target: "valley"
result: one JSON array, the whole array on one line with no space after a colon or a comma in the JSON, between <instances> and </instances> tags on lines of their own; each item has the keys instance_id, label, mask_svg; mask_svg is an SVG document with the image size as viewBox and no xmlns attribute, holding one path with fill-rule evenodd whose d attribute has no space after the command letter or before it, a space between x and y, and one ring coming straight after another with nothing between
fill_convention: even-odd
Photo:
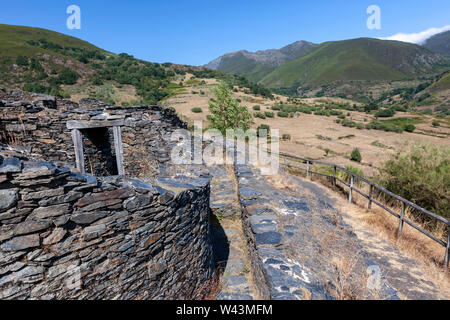
<instances>
[{"instance_id":1,"label":"valley","mask_svg":"<svg viewBox=\"0 0 450 320\"><path fill-rule=\"evenodd\" d=\"M443 146L449 146L450 128L450 122L446 119L440 120L440 127L433 127L432 122L439 118L432 115L422 114L418 112L399 112L390 120L407 118L415 123L416 129L413 133L405 132L400 133L375 130L360 129L336 123L338 116L317 115L300 112L296 112L290 117L279 117L273 107L280 104L289 105L288 98L277 94L273 100L245 93L246 89L235 87L232 95L252 112L254 119L253 129L257 129L261 125L267 125L271 128L280 130L280 136L289 135L289 139L281 140L279 151L303 157L335 163L345 166L350 165L360 168L369 176L396 152L411 143L430 143ZM183 91L165 100L163 104L174 108L190 125L199 120L204 121L203 127L207 127L208 121L208 102L213 96L210 89L218 82L213 79L200 79L192 80L189 74L183 82L186 86ZM306 98L294 100L297 105L309 106L314 108L335 105L350 105L363 106L355 101L339 98ZM345 116L355 122L367 124L376 119L375 115L359 111L342 110ZM355 147L360 149L363 159L360 164L350 160L350 154ZM273 117L258 118L258 114L267 113L273 113ZM259 107L258 111L254 110L254 106ZM201 108L200 112L193 108Z\"/></svg>"}]
</instances>

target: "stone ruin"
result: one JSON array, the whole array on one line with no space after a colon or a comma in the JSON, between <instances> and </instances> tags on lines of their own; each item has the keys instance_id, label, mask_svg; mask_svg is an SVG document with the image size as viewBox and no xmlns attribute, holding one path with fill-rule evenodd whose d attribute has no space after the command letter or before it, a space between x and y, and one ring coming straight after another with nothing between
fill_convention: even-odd
<instances>
[{"instance_id":1,"label":"stone ruin","mask_svg":"<svg viewBox=\"0 0 450 320\"><path fill-rule=\"evenodd\" d=\"M187 126L177 116L173 109L157 106L116 107L96 100L84 99L77 103L48 96L0 89L0 299L185 299L202 298L206 295L214 274L213 252L209 235L209 207L210 185L209 177L175 168L170 164L170 151L177 141L171 141L171 132Z\"/></svg>"}]
</instances>

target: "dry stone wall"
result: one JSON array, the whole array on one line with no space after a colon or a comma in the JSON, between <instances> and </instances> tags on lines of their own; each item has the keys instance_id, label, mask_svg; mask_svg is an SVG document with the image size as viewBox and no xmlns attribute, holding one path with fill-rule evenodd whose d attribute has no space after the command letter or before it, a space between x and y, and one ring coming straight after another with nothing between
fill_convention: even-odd
<instances>
[{"instance_id":1,"label":"dry stone wall","mask_svg":"<svg viewBox=\"0 0 450 320\"><path fill-rule=\"evenodd\" d=\"M48 96L0 89L0 299L181 299L204 298L213 282L214 267L209 220L210 177L176 170L169 166L170 152L174 144L170 138L173 131L186 127L172 109L159 106L141 106L126 108L110 106L98 100L84 99L77 103ZM82 131L86 173L82 174L75 170L75 153L71 133L67 126L70 120L87 121L120 120L125 176L114 176L114 139L109 128ZM131 179L144 176L146 181Z\"/></svg>"},{"instance_id":2,"label":"dry stone wall","mask_svg":"<svg viewBox=\"0 0 450 320\"><path fill-rule=\"evenodd\" d=\"M181 181L174 179L165 179L163 187L130 179L113 177L100 179L71 172L68 168L57 167L48 162L23 161L16 158L0 158L0 299L172 299L197 297L211 278L214 270L209 232L209 180L200 178Z\"/></svg>"},{"instance_id":3,"label":"dry stone wall","mask_svg":"<svg viewBox=\"0 0 450 320\"><path fill-rule=\"evenodd\" d=\"M82 99L79 104L66 100L61 100L51 96L26 93L20 90L10 91L0 89L0 143L7 145L19 145L26 151L30 158L62 163L75 166L75 152L70 130L67 129L67 122L73 120L96 121L107 120L113 121L119 119L123 120L122 135L125 172L127 176L136 177L155 177L163 168L167 167L170 159L170 152L175 144L170 139L172 132L181 128L186 128L186 124L179 119L173 109L160 106L147 106L125 107L110 106L100 101L91 99ZM101 128L89 133L89 129L83 132L83 139L85 147L85 160L87 172L94 175L106 176L113 172L115 157L111 130L107 130L106 134L101 133Z\"/></svg>"}]
</instances>

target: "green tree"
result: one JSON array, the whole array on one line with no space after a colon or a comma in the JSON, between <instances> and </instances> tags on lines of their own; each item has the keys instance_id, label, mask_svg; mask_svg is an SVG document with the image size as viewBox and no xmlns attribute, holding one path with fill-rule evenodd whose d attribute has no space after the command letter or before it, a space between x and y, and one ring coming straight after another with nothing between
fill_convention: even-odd
<instances>
[{"instance_id":1,"label":"green tree","mask_svg":"<svg viewBox=\"0 0 450 320\"><path fill-rule=\"evenodd\" d=\"M251 114L246 107L239 105L237 100L232 97L232 92L227 83L222 81L212 90L215 95L215 99L211 99L209 103L209 107L211 114L209 118L211 123L211 127L220 130L224 135L227 129L241 129L245 130L249 129L253 121Z\"/></svg>"},{"instance_id":2,"label":"green tree","mask_svg":"<svg viewBox=\"0 0 450 320\"><path fill-rule=\"evenodd\" d=\"M16 60L16 64L20 66L28 66L28 58L27 58L23 56L19 55Z\"/></svg>"},{"instance_id":3,"label":"green tree","mask_svg":"<svg viewBox=\"0 0 450 320\"><path fill-rule=\"evenodd\" d=\"M356 162L360 162L362 161L362 157L358 148L357 148L353 149L353 150L351 154L351 160Z\"/></svg>"}]
</instances>

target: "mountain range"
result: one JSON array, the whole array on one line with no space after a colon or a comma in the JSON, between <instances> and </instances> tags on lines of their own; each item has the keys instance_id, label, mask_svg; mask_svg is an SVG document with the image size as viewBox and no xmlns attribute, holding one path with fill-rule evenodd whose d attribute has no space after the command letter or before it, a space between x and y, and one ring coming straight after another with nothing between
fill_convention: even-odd
<instances>
[{"instance_id":1,"label":"mountain range","mask_svg":"<svg viewBox=\"0 0 450 320\"><path fill-rule=\"evenodd\" d=\"M278 67L286 63L311 53L318 45L305 41L298 41L279 49L275 49L263 50L255 52L251 52L244 50L234 52L226 54L208 63L205 67L227 73L232 73L242 75L253 81L259 81Z\"/></svg>"},{"instance_id":2,"label":"mountain range","mask_svg":"<svg viewBox=\"0 0 450 320\"><path fill-rule=\"evenodd\" d=\"M278 50L275 49L255 52L241 51L226 54L208 63L205 67L224 72L242 75L273 89L295 89L299 87L311 87L324 85L338 81L386 81L416 79L429 76L447 70L449 66L449 61L447 57L450 53L449 47L450 43L449 39L450 31L431 37L424 46L397 41L382 40L369 38L361 38L348 40L327 42L320 44L316 44L305 41L299 41Z\"/></svg>"},{"instance_id":3,"label":"mountain range","mask_svg":"<svg viewBox=\"0 0 450 320\"><path fill-rule=\"evenodd\" d=\"M440 33L429 38L424 44L424 46L430 50L441 54L450 58L450 31L445 31L447 32Z\"/></svg>"}]
</instances>

